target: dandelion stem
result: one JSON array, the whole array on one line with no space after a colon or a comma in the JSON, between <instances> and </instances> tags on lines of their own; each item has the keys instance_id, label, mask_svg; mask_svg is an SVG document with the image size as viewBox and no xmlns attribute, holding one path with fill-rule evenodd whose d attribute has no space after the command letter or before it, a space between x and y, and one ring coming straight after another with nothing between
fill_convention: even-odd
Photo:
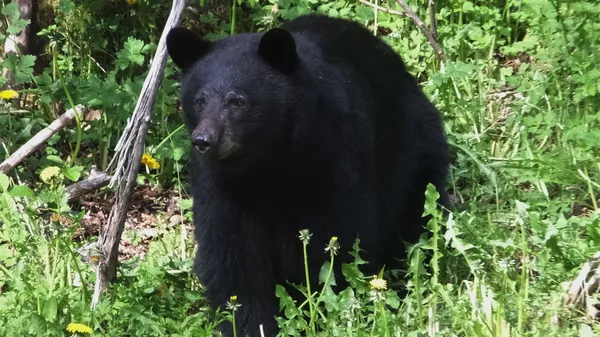
<instances>
[{"instance_id":1,"label":"dandelion stem","mask_svg":"<svg viewBox=\"0 0 600 337\"><path fill-rule=\"evenodd\" d=\"M307 251L307 242L303 240L303 247L304 261L305 273L307 285L307 292L309 304L310 318L310 325L309 323L310 328L313 332L314 333L315 332L313 320L314 315L314 311L312 298L312 294L310 280L308 264Z\"/></svg>"},{"instance_id":2,"label":"dandelion stem","mask_svg":"<svg viewBox=\"0 0 600 337\"><path fill-rule=\"evenodd\" d=\"M236 325L235 316L235 310L233 310L232 313L232 318L233 332L233 336L236 337L237 337Z\"/></svg>"}]
</instances>

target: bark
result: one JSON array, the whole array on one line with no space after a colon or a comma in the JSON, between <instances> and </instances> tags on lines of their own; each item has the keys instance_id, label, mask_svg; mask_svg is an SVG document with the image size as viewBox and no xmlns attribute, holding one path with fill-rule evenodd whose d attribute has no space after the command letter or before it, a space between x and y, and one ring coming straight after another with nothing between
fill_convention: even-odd
<instances>
[{"instance_id":1,"label":"bark","mask_svg":"<svg viewBox=\"0 0 600 337\"><path fill-rule=\"evenodd\" d=\"M30 50L30 46L32 39L31 24L27 24L20 32L15 35L10 35L6 38L4 46L4 51L6 55L12 54L21 55L29 54ZM33 9L34 4L33 0L13 0L17 3L19 9L20 19L27 20L33 21ZM14 88L14 77L11 71L5 68L2 71L2 76L8 79L5 85L5 88Z\"/></svg>"},{"instance_id":2,"label":"bark","mask_svg":"<svg viewBox=\"0 0 600 337\"><path fill-rule=\"evenodd\" d=\"M7 174L15 167L34 152L51 137L62 129L72 121L75 117L75 110L69 109L62 115L48 126L39 132L22 146L8 158L0 164L0 172ZM81 114L84 109L81 105L76 106L77 111Z\"/></svg>"},{"instance_id":3,"label":"bark","mask_svg":"<svg viewBox=\"0 0 600 337\"><path fill-rule=\"evenodd\" d=\"M107 185L110 181L112 177L109 175L97 169L94 165L91 170L90 174L87 179L78 182L67 187L65 192L68 202L79 198L98 189Z\"/></svg>"},{"instance_id":4,"label":"bark","mask_svg":"<svg viewBox=\"0 0 600 337\"><path fill-rule=\"evenodd\" d=\"M157 47L150 70L142 88L136 107L115 149L115 155L108 168L116 166L110 186L115 189L115 201L108 219L108 224L104 227L98 243L100 250L100 260L98 265L95 289L91 305L92 309L95 309L101 294L116 277L118 249L124 226L125 219L130 203L134 187L136 183L136 178L141 162L141 158L157 91L160 86L167 57L166 42L166 36L171 29L179 24L186 5L186 0L173 0L172 7L166 24L164 28Z\"/></svg>"}]
</instances>

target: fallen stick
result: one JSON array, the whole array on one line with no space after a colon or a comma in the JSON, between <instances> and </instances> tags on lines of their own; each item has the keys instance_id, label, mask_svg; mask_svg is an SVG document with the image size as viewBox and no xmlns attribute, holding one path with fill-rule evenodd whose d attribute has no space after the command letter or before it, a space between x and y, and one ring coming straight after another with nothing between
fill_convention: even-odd
<instances>
[{"instance_id":1,"label":"fallen stick","mask_svg":"<svg viewBox=\"0 0 600 337\"><path fill-rule=\"evenodd\" d=\"M569 285L565 299L565 304L568 306L573 308L584 309L589 317L593 319L600 320L600 311L598 307L598 301L594 298L600 288L600 251L594 254L582 267L577 276Z\"/></svg>"},{"instance_id":2,"label":"fallen stick","mask_svg":"<svg viewBox=\"0 0 600 337\"><path fill-rule=\"evenodd\" d=\"M91 170L90 174L87 179L80 181L69 186L65 190L65 194L68 201L71 201L78 198L107 185L108 185L112 177L109 175L97 169L94 165Z\"/></svg>"},{"instance_id":3,"label":"fallen stick","mask_svg":"<svg viewBox=\"0 0 600 337\"><path fill-rule=\"evenodd\" d=\"M7 174L15 167L34 152L51 137L61 130L75 118L75 110L69 109L57 119L30 139L8 158L0 164L0 172ZM76 106L77 111L81 114L84 108L81 104Z\"/></svg>"}]
</instances>

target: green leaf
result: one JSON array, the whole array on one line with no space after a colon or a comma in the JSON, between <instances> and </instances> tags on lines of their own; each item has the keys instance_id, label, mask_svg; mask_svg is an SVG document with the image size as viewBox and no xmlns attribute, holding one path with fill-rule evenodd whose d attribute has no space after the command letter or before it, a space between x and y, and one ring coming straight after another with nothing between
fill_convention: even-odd
<instances>
[{"instance_id":1,"label":"green leaf","mask_svg":"<svg viewBox=\"0 0 600 337\"><path fill-rule=\"evenodd\" d=\"M0 172L0 191L7 191L9 186L10 181L8 176L3 173Z\"/></svg>"},{"instance_id":2,"label":"green leaf","mask_svg":"<svg viewBox=\"0 0 600 337\"><path fill-rule=\"evenodd\" d=\"M8 34L13 35L15 35L22 31L24 27L26 27L30 22L30 20L14 19L12 19L6 30Z\"/></svg>"},{"instance_id":3,"label":"green leaf","mask_svg":"<svg viewBox=\"0 0 600 337\"><path fill-rule=\"evenodd\" d=\"M0 205L5 209L3 210L8 210L9 212L14 214L18 214L18 210L17 205L14 199L7 193L3 193L1 194L0 195Z\"/></svg>"},{"instance_id":4,"label":"green leaf","mask_svg":"<svg viewBox=\"0 0 600 337\"><path fill-rule=\"evenodd\" d=\"M83 167L81 166L73 166L64 171L63 173L65 177L75 182L78 181L81 176L82 170L83 172Z\"/></svg>"},{"instance_id":5,"label":"green leaf","mask_svg":"<svg viewBox=\"0 0 600 337\"><path fill-rule=\"evenodd\" d=\"M399 308L400 304L400 300L398 296L395 292L388 292L385 301L387 305L391 306L394 310L395 309Z\"/></svg>"},{"instance_id":6,"label":"green leaf","mask_svg":"<svg viewBox=\"0 0 600 337\"><path fill-rule=\"evenodd\" d=\"M15 35L19 33L25 27L30 23L30 20L24 20L20 19L20 15L17 3L13 1L6 5L2 9L2 14L6 16L9 23L6 29L6 33L10 35Z\"/></svg>"},{"instance_id":7,"label":"green leaf","mask_svg":"<svg viewBox=\"0 0 600 337\"><path fill-rule=\"evenodd\" d=\"M130 64L137 65L143 65L145 59L143 54L144 42L133 37L129 37L125 43L123 49L116 53L117 59L114 64L118 67L117 68L122 70L127 68Z\"/></svg>"},{"instance_id":8,"label":"green leaf","mask_svg":"<svg viewBox=\"0 0 600 337\"><path fill-rule=\"evenodd\" d=\"M19 59L15 54L9 54L4 63L5 67L13 72L15 80L17 84L29 82L31 78L33 71L33 65L35 64L36 56L30 55L24 55Z\"/></svg>"},{"instance_id":9,"label":"green leaf","mask_svg":"<svg viewBox=\"0 0 600 337\"><path fill-rule=\"evenodd\" d=\"M35 195L34 191L30 188L28 186L20 185L16 185L18 186L14 186L9 192L9 196L10 195L13 197L34 197Z\"/></svg>"},{"instance_id":10,"label":"green leaf","mask_svg":"<svg viewBox=\"0 0 600 337\"><path fill-rule=\"evenodd\" d=\"M181 147L175 147L173 150L173 154L172 158L176 161L178 161L182 158L185 153L185 150Z\"/></svg>"},{"instance_id":11,"label":"green leaf","mask_svg":"<svg viewBox=\"0 0 600 337\"><path fill-rule=\"evenodd\" d=\"M58 5L60 12L64 15L68 15L75 7L75 5L72 0L60 0L59 7Z\"/></svg>"},{"instance_id":12,"label":"green leaf","mask_svg":"<svg viewBox=\"0 0 600 337\"><path fill-rule=\"evenodd\" d=\"M325 303L325 308L326 306L327 311L331 312L335 311L339 311L341 308L339 299L330 287L327 287L321 299L321 301Z\"/></svg>"},{"instance_id":13,"label":"green leaf","mask_svg":"<svg viewBox=\"0 0 600 337\"><path fill-rule=\"evenodd\" d=\"M474 6L472 2L468 1L467 1L465 2L464 2L462 7L462 11L466 13L468 12L472 12L474 10Z\"/></svg>"},{"instance_id":14,"label":"green leaf","mask_svg":"<svg viewBox=\"0 0 600 337\"><path fill-rule=\"evenodd\" d=\"M180 206L181 210L188 210L192 208L193 204L193 199L182 199L184 200L180 200Z\"/></svg>"},{"instance_id":15,"label":"green leaf","mask_svg":"<svg viewBox=\"0 0 600 337\"><path fill-rule=\"evenodd\" d=\"M325 284L324 283L326 282L330 267L330 261L326 261L322 266L319 273L319 283ZM329 277L328 285L332 286L336 286L335 277L333 270L331 274Z\"/></svg>"},{"instance_id":16,"label":"green leaf","mask_svg":"<svg viewBox=\"0 0 600 337\"><path fill-rule=\"evenodd\" d=\"M42 314L45 319L52 322L55 321L57 313L57 302L56 297L52 296L45 301Z\"/></svg>"},{"instance_id":17,"label":"green leaf","mask_svg":"<svg viewBox=\"0 0 600 337\"><path fill-rule=\"evenodd\" d=\"M48 159L48 160L59 164L63 164L64 163L62 159L58 156L54 155L49 155L45 158Z\"/></svg>"},{"instance_id":18,"label":"green leaf","mask_svg":"<svg viewBox=\"0 0 600 337\"><path fill-rule=\"evenodd\" d=\"M424 215L433 215L437 207L437 200L439 199L440 195L439 193L433 184L429 183L427 186L425 193L426 199L424 210Z\"/></svg>"},{"instance_id":19,"label":"green leaf","mask_svg":"<svg viewBox=\"0 0 600 337\"><path fill-rule=\"evenodd\" d=\"M18 6L16 2L10 2L2 8L1 13L6 16L10 16L17 15L19 14L18 10Z\"/></svg>"}]
</instances>

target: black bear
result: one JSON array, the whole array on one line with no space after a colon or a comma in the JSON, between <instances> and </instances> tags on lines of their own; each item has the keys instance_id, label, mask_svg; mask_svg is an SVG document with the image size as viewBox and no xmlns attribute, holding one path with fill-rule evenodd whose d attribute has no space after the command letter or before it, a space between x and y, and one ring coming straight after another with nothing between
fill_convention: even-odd
<instances>
[{"instance_id":1,"label":"black bear","mask_svg":"<svg viewBox=\"0 0 600 337\"><path fill-rule=\"evenodd\" d=\"M299 231L306 228L312 233L308 252L311 275L315 277L327 256L323 249L332 237L337 236L342 248L339 258L341 264L358 236L369 273L375 273L383 266L390 267L406 253L402 241L415 242L423 231L423 208L426 185L431 181L440 192L442 205L448 200L444 188L449 162L448 148L439 113L422 92L415 80L406 70L402 60L387 44L359 24L348 20L310 14L296 19L262 33L239 34L214 41L204 40L185 28L178 27L168 32L167 45L169 56L181 70L181 102L192 145L191 162L191 186L196 240L198 244L195 269L212 305L223 308L233 294L241 305L236 314L238 336L258 336L261 323L267 336L277 334L275 316L279 314L279 303L275 293L276 284L305 283L302 247L298 237ZM231 335L231 324L220 327L225 335Z\"/></svg>"}]
</instances>

